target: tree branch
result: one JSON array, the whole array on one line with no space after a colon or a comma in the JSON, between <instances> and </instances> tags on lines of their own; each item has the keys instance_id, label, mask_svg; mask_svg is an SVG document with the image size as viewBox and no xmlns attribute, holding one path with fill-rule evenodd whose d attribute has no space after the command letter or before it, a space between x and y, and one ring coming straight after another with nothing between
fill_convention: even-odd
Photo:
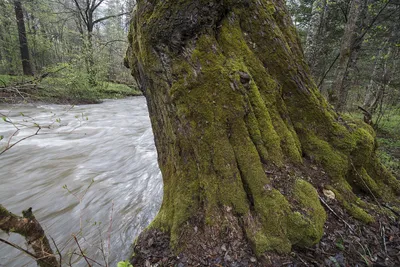
<instances>
[{"instance_id":1,"label":"tree branch","mask_svg":"<svg viewBox=\"0 0 400 267\"><path fill-rule=\"evenodd\" d=\"M33 254L27 250L21 247L14 243L8 241L4 239L0 238L0 242L2 242L8 245L17 249L31 257L36 260L37 260L37 257Z\"/></svg>"},{"instance_id":2,"label":"tree branch","mask_svg":"<svg viewBox=\"0 0 400 267\"><path fill-rule=\"evenodd\" d=\"M96 4L94 3L97 1L94 1L92 7L92 11L95 11L104 1L105 0L101 0Z\"/></svg>"},{"instance_id":3,"label":"tree branch","mask_svg":"<svg viewBox=\"0 0 400 267\"><path fill-rule=\"evenodd\" d=\"M117 15L112 15L97 19L98 20L93 21L93 25L94 25L105 20L112 18L121 16L130 14L127 12L123 12L125 13L115 14Z\"/></svg>"},{"instance_id":4,"label":"tree branch","mask_svg":"<svg viewBox=\"0 0 400 267\"><path fill-rule=\"evenodd\" d=\"M89 262L87 257L86 257L84 252L83 252L77 239L75 235L73 235L73 237L80 251L82 256L85 260L89 267L93 266L89 263Z\"/></svg>"},{"instance_id":5,"label":"tree branch","mask_svg":"<svg viewBox=\"0 0 400 267\"><path fill-rule=\"evenodd\" d=\"M78 1L76 0L74 0L75 5L78 9L78 12L80 16L83 20L86 25L88 24L87 15L86 18L82 12L84 12L82 8L80 6Z\"/></svg>"},{"instance_id":6,"label":"tree branch","mask_svg":"<svg viewBox=\"0 0 400 267\"><path fill-rule=\"evenodd\" d=\"M32 208L22 212L24 217L17 216L10 212L6 209L0 204L0 229L7 233L11 232L19 234L24 236L29 246L31 246L34 252L27 255L34 255L37 262L40 267L58 267L60 266L53 252L49 242L42 227L38 221L37 221L32 212Z\"/></svg>"}]
</instances>

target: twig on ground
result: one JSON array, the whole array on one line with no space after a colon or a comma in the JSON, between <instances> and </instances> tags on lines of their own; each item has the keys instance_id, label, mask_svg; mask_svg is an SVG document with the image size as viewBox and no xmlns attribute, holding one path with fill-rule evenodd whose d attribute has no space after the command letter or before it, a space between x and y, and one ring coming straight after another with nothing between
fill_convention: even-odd
<instances>
[{"instance_id":1,"label":"twig on ground","mask_svg":"<svg viewBox=\"0 0 400 267\"><path fill-rule=\"evenodd\" d=\"M297 256L304 265L305 263L305 266L309 266L306 261L304 261L301 257L297 255Z\"/></svg>"},{"instance_id":2,"label":"twig on ground","mask_svg":"<svg viewBox=\"0 0 400 267\"><path fill-rule=\"evenodd\" d=\"M386 226L382 225L381 221L379 221L380 227L380 233L383 241L384 251L385 251L385 255L387 255L388 251L387 253L387 248L385 234L385 227Z\"/></svg>"},{"instance_id":3,"label":"twig on ground","mask_svg":"<svg viewBox=\"0 0 400 267\"><path fill-rule=\"evenodd\" d=\"M353 229L349 223L348 223L333 210L320 195L319 198L320 200L332 213L348 227L349 227L350 230L354 233L355 233L354 229Z\"/></svg>"},{"instance_id":4,"label":"twig on ground","mask_svg":"<svg viewBox=\"0 0 400 267\"><path fill-rule=\"evenodd\" d=\"M319 249L318 253L321 253L328 256L333 256L333 255L324 251L320 250ZM315 249L307 247L304 247L305 249L311 251L315 253L317 252Z\"/></svg>"},{"instance_id":5,"label":"twig on ground","mask_svg":"<svg viewBox=\"0 0 400 267\"><path fill-rule=\"evenodd\" d=\"M383 204L383 206L390 210L392 212L397 216L400 217L400 213L391 207L387 204L385 204L387 203Z\"/></svg>"}]
</instances>

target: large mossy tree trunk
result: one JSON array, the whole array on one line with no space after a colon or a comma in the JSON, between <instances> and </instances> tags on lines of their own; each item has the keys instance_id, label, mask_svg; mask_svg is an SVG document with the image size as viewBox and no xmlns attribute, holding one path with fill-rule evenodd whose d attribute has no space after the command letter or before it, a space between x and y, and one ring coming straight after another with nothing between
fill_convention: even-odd
<instances>
[{"instance_id":1,"label":"large mossy tree trunk","mask_svg":"<svg viewBox=\"0 0 400 267\"><path fill-rule=\"evenodd\" d=\"M212 255L222 253L225 244L232 248L240 246L249 247L257 256L269 251L287 253L294 246L311 246L320 240L327 215L319 201L318 192L323 189L331 189L347 211L360 220L371 223L374 219L366 209L366 204L357 197L356 190L389 200L400 193L400 183L380 165L375 155L375 135L370 127L362 123L346 122L332 110L318 91L310 76L296 32L288 14L283 0L211 1L139 0L137 4L129 36L130 45L125 62L131 69L147 100L158 153L158 159L164 182L164 197L160 211L150 227L138 239L138 245L159 246L157 250L166 249L162 239L166 238L172 252L191 258L193 263L212 264ZM318 165L322 171L319 176L309 174ZM146 257L137 247L136 257Z\"/></svg>"}]
</instances>

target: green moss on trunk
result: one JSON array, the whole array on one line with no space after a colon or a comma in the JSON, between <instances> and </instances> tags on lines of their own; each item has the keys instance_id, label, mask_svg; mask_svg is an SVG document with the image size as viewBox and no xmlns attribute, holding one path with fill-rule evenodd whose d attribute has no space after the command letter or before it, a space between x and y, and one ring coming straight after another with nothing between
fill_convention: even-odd
<instances>
[{"instance_id":1,"label":"green moss on trunk","mask_svg":"<svg viewBox=\"0 0 400 267\"><path fill-rule=\"evenodd\" d=\"M283 253L289 252L293 245L310 246L318 242L322 235L326 214L320 203L316 189L320 186L318 177L314 177L311 184L284 171L288 168L301 168L305 157L322 167L331 179L325 186L335 191L337 198L349 212L359 219L368 222L373 220L355 194L354 189L368 189L380 196L388 190L387 200L399 193L399 182L383 169L374 156L376 146L374 132L363 123L346 122L333 111L319 93L310 77L297 36L282 1L143 1L138 1L129 37L130 45L126 59L147 100L161 169L164 181L164 197L161 209L151 226L170 235L171 247L176 251L187 251L196 244L196 232L200 230L205 240L213 240L226 230L245 233L242 239L250 244L258 255L271 250ZM221 238L215 245L219 246L225 241Z\"/></svg>"}]
</instances>

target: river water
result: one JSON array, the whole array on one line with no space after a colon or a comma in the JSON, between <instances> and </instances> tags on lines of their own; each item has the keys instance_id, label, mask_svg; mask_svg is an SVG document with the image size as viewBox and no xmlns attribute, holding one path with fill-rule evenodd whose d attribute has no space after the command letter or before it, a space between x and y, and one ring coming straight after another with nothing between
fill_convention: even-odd
<instances>
[{"instance_id":1,"label":"river water","mask_svg":"<svg viewBox=\"0 0 400 267\"><path fill-rule=\"evenodd\" d=\"M20 215L22 210L32 207L36 218L40 221L48 236L53 237L67 262L77 246L71 235L77 235L79 244L89 257L104 265L103 254L108 258L109 266L115 266L118 261L130 258L131 245L141 230L149 224L159 209L162 198L162 179L158 166L152 131L144 97L136 97L122 100L106 100L103 104L71 106L39 104L29 105L0 105L0 112L8 116L21 130L11 141L11 144L38 131L35 123L41 126L51 125L50 129L43 128L38 135L22 141L0 156L0 203L14 213ZM36 266L35 262L27 256L15 249L0 243L0 266ZM10 136L16 131L14 126L1 120L0 125L0 135L5 136L0 145L4 148ZM0 232L0 237L26 248L24 239L15 234L8 235ZM74 266L86 266L84 260L73 256L71 260Z\"/></svg>"}]
</instances>

